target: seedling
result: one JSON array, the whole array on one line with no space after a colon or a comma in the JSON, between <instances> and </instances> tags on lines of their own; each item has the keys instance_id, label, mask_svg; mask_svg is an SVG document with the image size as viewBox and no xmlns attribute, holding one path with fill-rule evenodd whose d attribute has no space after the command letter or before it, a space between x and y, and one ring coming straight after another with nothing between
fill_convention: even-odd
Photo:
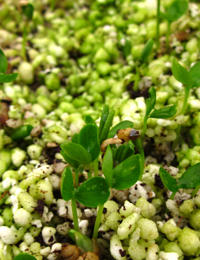
<instances>
[{"instance_id":1,"label":"seedling","mask_svg":"<svg viewBox=\"0 0 200 260\"><path fill-rule=\"evenodd\" d=\"M152 50L153 46L154 43L152 39L149 39L142 50L141 54L140 55L139 59L136 63L136 72L134 84L134 90L136 91L138 88L138 84L140 77L140 71L142 66L146 61L150 54Z\"/></svg>"},{"instance_id":2,"label":"seedling","mask_svg":"<svg viewBox=\"0 0 200 260\"><path fill-rule=\"evenodd\" d=\"M149 98L146 99L146 113L143 122L143 130L140 138L135 141L134 142L135 147L136 146L140 153L141 157L141 170L139 179L142 180L142 179L144 164L145 157L143 147L143 140L146 132L147 126L147 122L148 118L159 118L166 119L172 117L176 114L177 110L176 109L176 105L165 106L165 107L159 109L155 109L154 107L156 103L156 92L154 88L155 87L151 87L148 92L149 94Z\"/></svg>"},{"instance_id":3,"label":"seedling","mask_svg":"<svg viewBox=\"0 0 200 260\"><path fill-rule=\"evenodd\" d=\"M157 48L159 51L160 45L160 40L159 42L160 36L159 28L160 22L160 0L157 0Z\"/></svg>"},{"instance_id":4,"label":"seedling","mask_svg":"<svg viewBox=\"0 0 200 260\"><path fill-rule=\"evenodd\" d=\"M173 199L176 193L179 189L191 189L195 188L193 191L192 196L195 196L198 191L200 187L200 163L198 163L196 164L185 171L182 176L178 179L173 178L166 170L161 167L160 166L159 172L161 179L164 185L168 190L172 191L172 193L170 197L170 199Z\"/></svg>"},{"instance_id":5,"label":"seedling","mask_svg":"<svg viewBox=\"0 0 200 260\"><path fill-rule=\"evenodd\" d=\"M25 253L21 253L17 255L14 259L15 260L35 260L37 259L33 256L29 254Z\"/></svg>"},{"instance_id":6,"label":"seedling","mask_svg":"<svg viewBox=\"0 0 200 260\"><path fill-rule=\"evenodd\" d=\"M32 20L33 16L34 8L32 4L28 3L26 4L21 6L23 16L25 17L24 24L23 32L22 49L22 56L25 61L27 60L26 55L26 51L27 35L27 29L31 20Z\"/></svg>"},{"instance_id":7,"label":"seedling","mask_svg":"<svg viewBox=\"0 0 200 260\"><path fill-rule=\"evenodd\" d=\"M159 12L158 10L157 16L160 17L160 16L165 19L167 20L168 24L166 39L166 45L168 50L169 48L169 38L171 33L171 29L170 29L172 22L176 21L177 20L187 11L188 7L188 1L186 0L177 0L173 2L172 3L169 7L165 13ZM159 24L156 25L159 26ZM158 20L157 21L158 23Z\"/></svg>"},{"instance_id":8,"label":"seedling","mask_svg":"<svg viewBox=\"0 0 200 260\"><path fill-rule=\"evenodd\" d=\"M83 183L76 189L73 184L73 180L72 173L69 167L67 167L62 174L61 183L61 194L64 200L68 201L71 200L73 216L74 224L74 229L78 231L79 230L78 223L78 219L76 207L76 200L82 204L88 207L98 207L99 205L99 210L103 211L103 205L107 200L110 194L109 187L105 179L101 177L94 177L90 179L89 179ZM97 218L96 222L97 220L98 222L98 216Z\"/></svg>"},{"instance_id":9,"label":"seedling","mask_svg":"<svg viewBox=\"0 0 200 260\"><path fill-rule=\"evenodd\" d=\"M200 62L195 63L189 70L189 71L185 68L180 65L177 61L173 60L172 67L172 72L175 78L184 85L185 85L185 92L184 99L182 107L181 114L185 114L186 108L187 110L187 105L190 92L190 89L195 87L199 87L200 85L200 73L199 75L200 67Z\"/></svg>"},{"instance_id":10,"label":"seedling","mask_svg":"<svg viewBox=\"0 0 200 260\"><path fill-rule=\"evenodd\" d=\"M17 77L18 74L16 73L9 74L5 74L7 70L8 65L6 56L5 55L1 49L0 50L0 83L5 83L14 81Z\"/></svg>"}]
</instances>

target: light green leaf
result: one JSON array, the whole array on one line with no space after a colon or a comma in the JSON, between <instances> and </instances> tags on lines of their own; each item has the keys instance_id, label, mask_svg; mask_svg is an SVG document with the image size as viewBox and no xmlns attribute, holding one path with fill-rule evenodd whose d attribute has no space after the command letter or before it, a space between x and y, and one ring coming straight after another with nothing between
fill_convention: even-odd
<instances>
[{"instance_id":1,"label":"light green leaf","mask_svg":"<svg viewBox=\"0 0 200 260\"><path fill-rule=\"evenodd\" d=\"M68 201L73 198L74 188L73 184L73 180L72 173L69 167L66 167L63 172L61 178L61 195L64 200Z\"/></svg>"},{"instance_id":2,"label":"light green leaf","mask_svg":"<svg viewBox=\"0 0 200 260\"><path fill-rule=\"evenodd\" d=\"M80 203L88 207L97 207L100 205L104 204L108 199L110 194L109 187L105 179L101 177L94 177L82 183L76 190L74 194L74 198Z\"/></svg>"}]
</instances>

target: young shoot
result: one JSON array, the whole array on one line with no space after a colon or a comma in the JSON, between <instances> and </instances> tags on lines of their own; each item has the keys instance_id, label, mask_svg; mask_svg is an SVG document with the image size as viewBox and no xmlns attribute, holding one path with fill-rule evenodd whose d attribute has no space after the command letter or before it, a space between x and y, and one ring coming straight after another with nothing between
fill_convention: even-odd
<instances>
[{"instance_id":1,"label":"young shoot","mask_svg":"<svg viewBox=\"0 0 200 260\"><path fill-rule=\"evenodd\" d=\"M188 100L191 88L199 87L200 85L200 73L199 75L200 67L200 62L195 63L189 70L189 71L178 63L176 60L173 60L172 67L172 72L174 77L185 86L185 92L184 99L182 107L181 114L185 114L187 107Z\"/></svg>"},{"instance_id":2,"label":"young shoot","mask_svg":"<svg viewBox=\"0 0 200 260\"><path fill-rule=\"evenodd\" d=\"M154 43L152 39L149 39L142 50L142 51L138 60L136 63L136 72L134 84L134 89L135 91L138 90L138 84L140 77L140 72L141 68L146 61L150 54L152 50L153 46Z\"/></svg>"},{"instance_id":3,"label":"young shoot","mask_svg":"<svg viewBox=\"0 0 200 260\"><path fill-rule=\"evenodd\" d=\"M148 118L155 118L166 119L174 116L176 113L177 112L176 105L165 106L165 107L159 109L155 109L154 107L156 103L156 91L154 87L151 87L148 92L149 93L149 97L147 98L145 102L146 104L146 113L143 122L143 130L141 136L141 137L134 141L134 145L136 146L140 153L141 157L141 169L140 178L138 179L142 180L142 179L144 164L145 157L143 147L143 143L144 137L146 133L147 127L147 122Z\"/></svg>"},{"instance_id":4,"label":"young shoot","mask_svg":"<svg viewBox=\"0 0 200 260\"><path fill-rule=\"evenodd\" d=\"M192 193L192 197L193 195L194 197L200 188L200 163L198 163L196 164L185 171L179 179L176 179L171 176L166 170L161 167L160 166L159 172L161 179L165 187L172 192L170 199L173 199L176 193L179 189L194 189Z\"/></svg>"},{"instance_id":5,"label":"young shoot","mask_svg":"<svg viewBox=\"0 0 200 260\"><path fill-rule=\"evenodd\" d=\"M79 182L78 175L78 170L80 165L86 166L89 168L88 177L89 178L93 177L92 176L91 174L92 164L98 158L100 151L100 147L98 133L98 127L94 124L88 123L90 124L88 124L82 128L79 134L75 134L72 139L72 142L64 143L61 146L61 153L66 161L74 168L75 172L75 187L78 187Z\"/></svg>"},{"instance_id":6,"label":"young shoot","mask_svg":"<svg viewBox=\"0 0 200 260\"><path fill-rule=\"evenodd\" d=\"M188 1L186 0L175 0L169 7L165 13L160 12L159 15L160 16L165 19L167 20L168 24L166 39L166 46L168 50L169 48L169 39L171 32L171 26L172 22L176 21L177 20L183 15L185 14L188 8Z\"/></svg>"},{"instance_id":7,"label":"young shoot","mask_svg":"<svg viewBox=\"0 0 200 260\"><path fill-rule=\"evenodd\" d=\"M98 207L99 205L99 210L102 211L104 203L107 201L110 195L109 187L106 180L104 178L100 177L94 177L90 179L87 180L78 187L76 189L73 184L73 178L72 173L69 167L66 167L62 174L61 181L61 194L64 200L68 201L71 200L73 216L74 224L74 228L77 232L79 230L78 223L78 219L76 207L76 201L88 207ZM98 221L100 225L100 220L101 218L97 216L96 222L97 221ZM99 225L98 224L97 231L98 233L98 229Z\"/></svg>"},{"instance_id":8,"label":"young shoot","mask_svg":"<svg viewBox=\"0 0 200 260\"><path fill-rule=\"evenodd\" d=\"M0 49L0 83L6 83L14 81L17 77L18 74L17 73L7 74L6 73L8 65L6 56L5 56L4 52Z\"/></svg>"},{"instance_id":9,"label":"young shoot","mask_svg":"<svg viewBox=\"0 0 200 260\"><path fill-rule=\"evenodd\" d=\"M160 46L160 29L159 31L160 27L159 29L160 23L160 0L157 0L157 25L156 23L157 27L156 25L157 35L157 50L159 50Z\"/></svg>"},{"instance_id":10,"label":"young shoot","mask_svg":"<svg viewBox=\"0 0 200 260\"><path fill-rule=\"evenodd\" d=\"M22 56L24 61L28 60L27 59L26 54L27 35L27 31L28 33L27 27L28 29L29 24L33 17L34 8L32 4L28 3L25 3L25 5L23 1L23 4L21 6L22 14L24 17L24 26L23 31L22 48Z\"/></svg>"}]
</instances>

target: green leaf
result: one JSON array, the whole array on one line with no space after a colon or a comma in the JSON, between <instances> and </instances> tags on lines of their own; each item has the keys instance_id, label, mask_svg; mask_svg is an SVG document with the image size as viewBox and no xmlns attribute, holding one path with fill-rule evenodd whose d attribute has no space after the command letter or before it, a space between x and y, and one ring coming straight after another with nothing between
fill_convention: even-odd
<instances>
[{"instance_id":1,"label":"green leaf","mask_svg":"<svg viewBox=\"0 0 200 260\"><path fill-rule=\"evenodd\" d=\"M78 161L72 159L68 156L67 155L62 149L60 152L66 162L72 167L77 169L79 166L80 165Z\"/></svg>"},{"instance_id":2,"label":"green leaf","mask_svg":"<svg viewBox=\"0 0 200 260\"><path fill-rule=\"evenodd\" d=\"M26 16L29 21L31 21L33 16L34 8L32 4L28 4L26 5L21 7L22 9L22 13Z\"/></svg>"},{"instance_id":3,"label":"green leaf","mask_svg":"<svg viewBox=\"0 0 200 260\"><path fill-rule=\"evenodd\" d=\"M142 50L142 51L140 55L139 60L143 63L146 61L152 50L153 46L154 43L152 39L149 39Z\"/></svg>"},{"instance_id":4,"label":"green leaf","mask_svg":"<svg viewBox=\"0 0 200 260\"><path fill-rule=\"evenodd\" d=\"M196 164L185 171L182 176L178 179L178 188L181 189L189 189L194 188L198 185L200 184L200 163L198 163Z\"/></svg>"},{"instance_id":5,"label":"green leaf","mask_svg":"<svg viewBox=\"0 0 200 260\"><path fill-rule=\"evenodd\" d=\"M113 159L112 150L110 146L109 144L106 150L106 152L103 159L102 167L102 171L109 186L110 187L112 187L113 171Z\"/></svg>"},{"instance_id":6,"label":"green leaf","mask_svg":"<svg viewBox=\"0 0 200 260\"><path fill-rule=\"evenodd\" d=\"M90 123L95 124L95 122L91 116L87 115L86 117L85 115L85 123L88 124Z\"/></svg>"},{"instance_id":7,"label":"green leaf","mask_svg":"<svg viewBox=\"0 0 200 260\"><path fill-rule=\"evenodd\" d=\"M120 40L120 44L122 40L123 42L123 44L121 44L122 48L122 51L125 58L126 58L130 55L132 46L131 43L126 37L122 36Z\"/></svg>"},{"instance_id":8,"label":"green leaf","mask_svg":"<svg viewBox=\"0 0 200 260\"><path fill-rule=\"evenodd\" d=\"M103 127L100 137L100 144L106 139L108 138L108 134L111 126L112 124L113 119L115 112L115 110L111 109L106 119L106 121Z\"/></svg>"},{"instance_id":9,"label":"green leaf","mask_svg":"<svg viewBox=\"0 0 200 260\"><path fill-rule=\"evenodd\" d=\"M164 168L160 167L159 171L160 177L164 186L169 190L173 192L177 192L178 190L178 185L176 179L171 176Z\"/></svg>"},{"instance_id":10,"label":"green leaf","mask_svg":"<svg viewBox=\"0 0 200 260\"><path fill-rule=\"evenodd\" d=\"M173 75L176 79L177 80L183 84L187 86L191 86L192 84L192 79L190 75L190 74L187 69L183 67L174 59L172 63L172 71Z\"/></svg>"},{"instance_id":11,"label":"green leaf","mask_svg":"<svg viewBox=\"0 0 200 260\"><path fill-rule=\"evenodd\" d=\"M139 154L138 154L130 157L121 163L116 167L114 168L113 173L113 181L112 188L114 188L120 190L126 189L130 187L135 184L138 180L140 175L140 161L141 159Z\"/></svg>"},{"instance_id":12,"label":"green leaf","mask_svg":"<svg viewBox=\"0 0 200 260\"><path fill-rule=\"evenodd\" d=\"M81 164L86 165L90 164L92 159L90 154L86 151L86 149L79 144L73 143L64 143L60 145L61 148L67 156L74 160L79 162Z\"/></svg>"},{"instance_id":13,"label":"green leaf","mask_svg":"<svg viewBox=\"0 0 200 260\"><path fill-rule=\"evenodd\" d=\"M172 3L169 7L166 13L167 19L170 23L171 23L177 20L187 11L188 7L188 1L184 0L177 0L173 2Z\"/></svg>"},{"instance_id":14,"label":"green leaf","mask_svg":"<svg viewBox=\"0 0 200 260\"><path fill-rule=\"evenodd\" d=\"M77 133L75 133L72 138L72 142L75 143L77 143L78 145L79 141L79 134Z\"/></svg>"},{"instance_id":15,"label":"green leaf","mask_svg":"<svg viewBox=\"0 0 200 260\"><path fill-rule=\"evenodd\" d=\"M131 156L135 153L134 146L133 142L131 141L127 142L129 143L125 143L120 146L118 150L121 149L119 158L117 154L117 158L119 162L120 163L126 159Z\"/></svg>"},{"instance_id":16,"label":"green leaf","mask_svg":"<svg viewBox=\"0 0 200 260\"><path fill-rule=\"evenodd\" d=\"M200 85L200 61L196 63L190 68L189 73L189 74L192 79L192 87L199 87Z\"/></svg>"},{"instance_id":17,"label":"green leaf","mask_svg":"<svg viewBox=\"0 0 200 260\"><path fill-rule=\"evenodd\" d=\"M171 106L167 106L160 109L154 109L152 113L151 113L149 117L152 118L160 118L164 119L168 118L173 117L176 113L177 112L176 105L169 105Z\"/></svg>"},{"instance_id":18,"label":"green leaf","mask_svg":"<svg viewBox=\"0 0 200 260\"><path fill-rule=\"evenodd\" d=\"M91 156L93 161L97 158L100 152L100 147L98 135L98 129L97 125L92 124L88 124L82 128L79 134L79 144L83 146Z\"/></svg>"},{"instance_id":19,"label":"green leaf","mask_svg":"<svg viewBox=\"0 0 200 260\"><path fill-rule=\"evenodd\" d=\"M79 248L83 249L84 252L89 252L87 251L93 252L93 241L87 236L78 231L76 231L72 229L70 229L68 233L68 234L76 244Z\"/></svg>"},{"instance_id":20,"label":"green leaf","mask_svg":"<svg viewBox=\"0 0 200 260\"><path fill-rule=\"evenodd\" d=\"M74 194L74 198L80 203L88 207L97 207L100 205L104 204L108 199L110 194L109 187L105 179L101 177L94 177L82 183L76 190Z\"/></svg>"},{"instance_id":21,"label":"green leaf","mask_svg":"<svg viewBox=\"0 0 200 260\"><path fill-rule=\"evenodd\" d=\"M0 73L5 73L7 70L7 59L3 51L0 49Z\"/></svg>"},{"instance_id":22,"label":"green leaf","mask_svg":"<svg viewBox=\"0 0 200 260\"><path fill-rule=\"evenodd\" d=\"M61 195L64 200L68 201L73 198L74 188L73 182L73 178L72 173L69 167L66 167L62 173L61 180Z\"/></svg>"},{"instance_id":23,"label":"green leaf","mask_svg":"<svg viewBox=\"0 0 200 260\"><path fill-rule=\"evenodd\" d=\"M19 127L18 127L11 136L12 140L19 140L23 139L28 136L29 136L33 128L33 126L31 125L24 125Z\"/></svg>"},{"instance_id":24,"label":"green leaf","mask_svg":"<svg viewBox=\"0 0 200 260\"><path fill-rule=\"evenodd\" d=\"M147 98L145 102L146 104L146 116L147 118L154 107L156 102L156 92L154 87L151 87L148 92L149 94L149 98Z\"/></svg>"},{"instance_id":25,"label":"green leaf","mask_svg":"<svg viewBox=\"0 0 200 260\"><path fill-rule=\"evenodd\" d=\"M127 120L123 120L125 121L120 122L116 125L113 127L112 128L109 132L107 138L111 138L115 135L116 135L117 130L121 129L125 129L129 127L133 128L133 122Z\"/></svg>"},{"instance_id":26,"label":"green leaf","mask_svg":"<svg viewBox=\"0 0 200 260\"><path fill-rule=\"evenodd\" d=\"M105 123L109 113L109 106L108 105L104 105L101 117L99 128L99 138L101 134Z\"/></svg>"},{"instance_id":27,"label":"green leaf","mask_svg":"<svg viewBox=\"0 0 200 260\"><path fill-rule=\"evenodd\" d=\"M14 74L4 74L0 75L0 83L6 83L14 81L17 77L19 75L16 73L12 73Z\"/></svg>"},{"instance_id":28,"label":"green leaf","mask_svg":"<svg viewBox=\"0 0 200 260\"><path fill-rule=\"evenodd\" d=\"M33 256L29 254L25 253L21 253L19 254L16 256L15 256L14 260L35 260L37 259Z\"/></svg>"}]
</instances>

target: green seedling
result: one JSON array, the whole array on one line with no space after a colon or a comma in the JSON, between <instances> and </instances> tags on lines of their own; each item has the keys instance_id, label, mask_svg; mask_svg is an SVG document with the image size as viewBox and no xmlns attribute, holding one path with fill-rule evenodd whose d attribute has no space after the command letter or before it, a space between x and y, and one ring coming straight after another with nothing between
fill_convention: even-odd
<instances>
[{"instance_id":1,"label":"green seedling","mask_svg":"<svg viewBox=\"0 0 200 260\"><path fill-rule=\"evenodd\" d=\"M156 26L157 36L157 50L159 50L160 46L160 32L159 28L160 24L160 0L157 0L157 22Z\"/></svg>"},{"instance_id":2,"label":"green seedling","mask_svg":"<svg viewBox=\"0 0 200 260\"><path fill-rule=\"evenodd\" d=\"M185 114L185 112L187 108L188 99L189 97L191 87L192 88L199 87L200 85L200 73L199 75L200 67L200 62L195 63L189 70L189 71L185 68L180 65L176 60L173 60L172 67L172 72L174 77L185 86L185 92L183 104L181 112L181 114Z\"/></svg>"},{"instance_id":3,"label":"green seedling","mask_svg":"<svg viewBox=\"0 0 200 260\"><path fill-rule=\"evenodd\" d=\"M142 50L142 51L138 60L136 63L136 72L134 84L134 90L136 91L138 88L138 84L140 77L140 72L141 68L148 58L152 50L153 46L154 43L152 39L149 39Z\"/></svg>"},{"instance_id":4,"label":"green seedling","mask_svg":"<svg viewBox=\"0 0 200 260\"><path fill-rule=\"evenodd\" d=\"M173 199L176 193L179 189L191 189L195 188L193 191L192 196L195 196L198 191L200 187L200 163L197 163L197 164L191 167L185 171L179 179L176 179L171 176L166 170L161 167L160 166L159 172L161 179L164 185L168 190L172 191L172 196L171 194L170 199Z\"/></svg>"},{"instance_id":5,"label":"green seedling","mask_svg":"<svg viewBox=\"0 0 200 260\"><path fill-rule=\"evenodd\" d=\"M33 256L29 254L25 253L21 253L19 254L16 256L15 256L14 260L35 260L37 259Z\"/></svg>"},{"instance_id":6,"label":"green seedling","mask_svg":"<svg viewBox=\"0 0 200 260\"><path fill-rule=\"evenodd\" d=\"M146 132L147 126L147 122L148 118L157 118L166 119L172 117L176 114L177 110L176 109L176 105L170 105L159 109L155 109L154 107L156 103L156 92L154 87L151 87L148 92L149 94L149 98L147 98L145 102L146 104L146 112L143 123L143 131L141 137L142 141L144 137Z\"/></svg>"},{"instance_id":7,"label":"green seedling","mask_svg":"<svg viewBox=\"0 0 200 260\"><path fill-rule=\"evenodd\" d=\"M132 46L130 40L128 40L126 36L122 34L119 34L119 41L122 52L125 58L126 58L131 54L131 50Z\"/></svg>"},{"instance_id":8,"label":"green seedling","mask_svg":"<svg viewBox=\"0 0 200 260\"><path fill-rule=\"evenodd\" d=\"M79 186L78 185L78 169L80 165L86 166L90 169L88 173L88 178L92 178L91 173L92 163L97 159L100 152L100 147L98 135L98 127L95 125L90 123L81 129L81 130L79 134L75 134L72 139L72 142L62 144L61 147L62 150L61 153L66 161L75 169L75 187Z\"/></svg>"},{"instance_id":9,"label":"green seedling","mask_svg":"<svg viewBox=\"0 0 200 260\"><path fill-rule=\"evenodd\" d=\"M29 3L26 5L21 6L22 12L23 15L25 19L24 20L23 36L22 45L22 56L25 61L27 60L26 55L26 51L27 35L27 29L29 25L30 21L32 21L33 16L34 8L32 4Z\"/></svg>"},{"instance_id":10,"label":"green seedling","mask_svg":"<svg viewBox=\"0 0 200 260\"><path fill-rule=\"evenodd\" d=\"M168 50L169 48L169 39L171 32L171 26L172 22L176 21L177 20L183 15L185 14L188 8L188 1L186 0L177 0L173 2L172 3L169 7L165 13L160 12L160 14L158 15L167 20L168 24L168 26L166 38L166 44Z\"/></svg>"},{"instance_id":11,"label":"green seedling","mask_svg":"<svg viewBox=\"0 0 200 260\"><path fill-rule=\"evenodd\" d=\"M176 105L165 106L165 107L159 109L155 109L154 107L156 103L156 92L154 87L151 87L148 92L149 93L149 97L147 98L145 102L146 104L146 113L143 122L143 130L140 138L134 141L134 145L136 146L140 153L141 157L141 169L140 178L138 179L142 180L142 179L144 164L145 157L143 147L143 142L144 138L147 128L147 122L148 118L157 118L166 119L174 116L176 113L177 112Z\"/></svg>"},{"instance_id":12,"label":"green seedling","mask_svg":"<svg viewBox=\"0 0 200 260\"><path fill-rule=\"evenodd\" d=\"M107 201L110 194L109 187L105 179L101 177L94 177L90 179L89 179L83 183L77 188L74 187L72 173L69 167L68 167L63 171L61 181L61 194L64 200L68 201L71 200L72 208L74 223L74 228L77 232L79 230L78 223L78 219L76 207L76 201L88 207L99 207L102 212L104 203ZM98 216L96 221L100 221L100 218L99 220ZM98 230L99 225L98 227L96 227L98 232Z\"/></svg>"},{"instance_id":13,"label":"green seedling","mask_svg":"<svg viewBox=\"0 0 200 260\"><path fill-rule=\"evenodd\" d=\"M0 83L5 83L14 81L17 77L18 74L16 73L9 74L5 74L7 70L8 65L6 56L5 56L4 52L0 49Z\"/></svg>"}]
</instances>

